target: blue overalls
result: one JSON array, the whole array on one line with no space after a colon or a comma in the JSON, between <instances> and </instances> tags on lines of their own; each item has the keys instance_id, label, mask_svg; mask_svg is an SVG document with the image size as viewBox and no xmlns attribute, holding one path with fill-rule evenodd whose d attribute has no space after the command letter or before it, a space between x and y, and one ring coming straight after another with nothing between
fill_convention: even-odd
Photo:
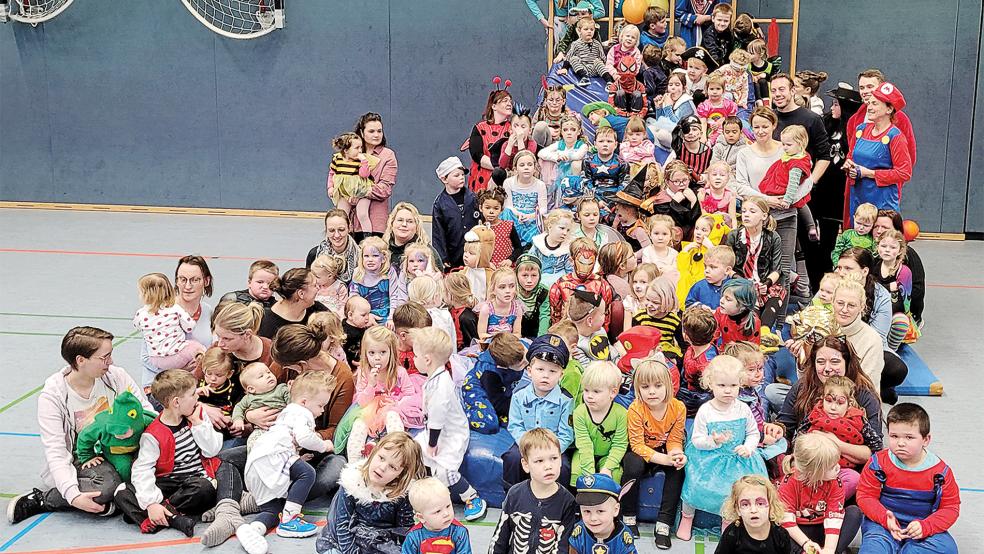
<instances>
[{"instance_id":1,"label":"blue overalls","mask_svg":"<svg viewBox=\"0 0 984 554\"><path fill-rule=\"evenodd\" d=\"M943 472L934 476L934 490L912 490L890 487L886 485L887 478L879 463L877 454L871 458L870 467L882 485L880 501L885 508L894 514L899 524L903 529L912 521L925 519L937 510L941 501L943 484L950 467L944 465ZM958 550L955 541L948 532L939 533L920 540L906 539L900 542L894 539L888 529L865 517L862 522L862 541L860 554L880 554L884 553L915 554L956 554Z\"/></svg>"},{"instance_id":2,"label":"blue overalls","mask_svg":"<svg viewBox=\"0 0 984 554\"><path fill-rule=\"evenodd\" d=\"M878 140L872 140L863 137L863 130L872 123L862 123L856 130L857 140L850 156L856 164L872 170L881 169L891 169L893 165L890 144L893 139L902 133L896 127L892 127ZM853 226L853 215L860 204L865 203L871 203L879 209L889 209L900 212L900 183L893 186L878 186L873 178L859 178L849 189L849 201L851 224Z\"/></svg>"}]
</instances>

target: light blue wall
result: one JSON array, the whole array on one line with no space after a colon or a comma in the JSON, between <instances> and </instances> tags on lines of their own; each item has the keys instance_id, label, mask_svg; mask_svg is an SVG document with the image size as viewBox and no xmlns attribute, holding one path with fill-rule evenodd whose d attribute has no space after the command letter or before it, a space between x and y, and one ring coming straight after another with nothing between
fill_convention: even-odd
<instances>
[{"instance_id":1,"label":"light blue wall","mask_svg":"<svg viewBox=\"0 0 984 554\"><path fill-rule=\"evenodd\" d=\"M410 199L428 213L437 190L432 171L438 161L456 152L481 112L493 73L512 79L518 100L531 104L544 65L543 33L520 0L488 2L365 0L286 0L287 28L253 41L222 39L198 23L177 0L131 0L124 11L116 0L77 1L56 20L36 27L10 23L0 29L0 199L157 205L316 210L325 209L324 186L332 136L350 128L360 113L377 110L385 118L387 139L399 156L400 168L396 199ZM984 166L980 161L984 130L970 113L984 73L980 58L981 4L972 0L804 1L801 13L798 68L828 71L830 89L840 80L854 82L860 69L879 67L905 92L920 149L916 173L904 192L903 210L927 231L984 231ZM741 0L739 9L764 17L790 17L790 0ZM789 48L789 27L782 26L782 49Z\"/></svg>"}]
</instances>

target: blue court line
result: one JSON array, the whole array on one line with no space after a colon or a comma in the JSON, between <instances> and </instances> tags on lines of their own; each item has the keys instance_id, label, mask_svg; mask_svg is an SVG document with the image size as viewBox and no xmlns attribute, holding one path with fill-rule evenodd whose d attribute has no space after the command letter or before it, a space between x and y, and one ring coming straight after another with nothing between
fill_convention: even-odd
<instances>
[{"instance_id":1,"label":"blue court line","mask_svg":"<svg viewBox=\"0 0 984 554\"><path fill-rule=\"evenodd\" d=\"M34 433L29 433L7 432L0 432L0 436L28 437L40 437L40 434Z\"/></svg>"},{"instance_id":2,"label":"blue court line","mask_svg":"<svg viewBox=\"0 0 984 554\"><path fill-rule=\"evenodd\" d=\"M53 513L49 512L40 516L26 527L2 545L0 545L0 552L4 552L25 535L32 530L50 516Z\"/></svg>"},{"instance_id":3,"label":"blue court line","mask_svg":"<svg viewBox=\"0 0 984 554\"><path fill-rule=\"evenodd\" d=\"M959 488L960 492L965 492L984 493L984 488Z\"/></svg>"}]
</instances>

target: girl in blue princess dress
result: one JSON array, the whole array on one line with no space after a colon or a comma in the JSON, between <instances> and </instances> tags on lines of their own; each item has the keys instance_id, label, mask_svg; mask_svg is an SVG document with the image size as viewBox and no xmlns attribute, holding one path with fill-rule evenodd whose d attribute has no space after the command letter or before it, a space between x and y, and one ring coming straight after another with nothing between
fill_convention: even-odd
<instances>
[{"instance_id":1,"label":"girl in blue princess dress","mask_svg":"<svg viewBox=\"0 0 984 554\"><path fill-rule=\"evenodd\" d=\"M744 475L755 474L767 476L765 463L756 451L761 437L754 416L749 406L738 400L741 376L744 369L742 362L733 356L719 355L709 363L701 378L701 385L712 392L713 398L701 406L697 413L690 438L685 449L688 465L682 493L682 517L675 535L682 540L690 540L695 509L719 515L732 483Z\"/></svg>"},{"instance_id":2,"label":"girl in blue princess dress","mask_svg":"<svg viewBox=\"0 0 984 554\"><path fill-rule=\"evenodd\" d=\"M393 312L407 301L406 282L397 277L396 269L391 266L389 249L381 238L371 236L363 240L359 247L357 263L349 289L350 294L360 296L369 301L372 315L376 318L376 323L383 324L391 321Z\"/></svg>"},{"instance_id":3,"label":"girl in blue princess dress","mask_svg":"<svg viewBox=\"0 0 984 554\"><path fill-rule=\"evenodd\" d=\"M520 150L513 158L513 165L514 175L506 179L503 183L503 187L506 197L501 218L513 221L523 247L527 247L535 235L540 232L540 222L547 212L547 192L545 184L535 176L537 161L536 156L528 150Z\"/></svg>"}]
</instances>

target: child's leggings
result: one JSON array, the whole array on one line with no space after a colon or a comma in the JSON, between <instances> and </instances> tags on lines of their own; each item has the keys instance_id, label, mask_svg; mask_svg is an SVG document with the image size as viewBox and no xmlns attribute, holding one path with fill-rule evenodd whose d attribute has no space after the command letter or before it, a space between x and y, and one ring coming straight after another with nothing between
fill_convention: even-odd
<instances>
[{"instance_id":1,"label":"child's leggings","mask_svg":"<svg viewBox=\"0 0 984 554\"><path fill-rule=\"evenodd\" d=\"M860 510L856 505L846 507L842 524L836 547L834 552L846 552L848 547L856 536L860 527L862 518ZM799 525L800 530L811 540L822 547L826 538L824 526L821 524L813 525ZM793 541L790 541L790 553L801 554L802 548Z\"/></svg>"},{"instance_id":2,"label":"child's leggings","mask_svg":"<svg viewBox=\"0 0 984 554\"><path fill-rule=\"evenodd\" d=\"M891 324L887 338L888 346L890 350L895 351L899 348L909 331L911 326L911 321L909 316L904 313L893 313Z\"/></svg>"},{"instance_id":3,"label":"child's leggings","mask_svg":"<svg viewBox=\"0 0 984 554\"><path fill-rule=\"evenodd\" d=\"M349 461L355 461L363 459L367 457L364 451L369 438L369 430L368 426L362 418L358 418L353 424L346 447L346 456ZM385 430L387 434L405 430L402 420L398 411L394 409L388 411L385 416Z\"/></svg>"},{"instance_id":4,"label":"child's leggings","mask_svg":"<svg viewBox=\"0 0 984 554\"><path fill-rule=\"evenodd\" d=\"M953 538L948 532L944 532L929 536L921 540L912 540L896 541L887 529L865 517L861 523L862 541L859 554L952 554L958 552L958 548Z\"/></svg>"},{"instance_id":5,"label":"child's leggings","mask_svg":"<svg viewBox=\"0 0 984 554\"><path fill-rule=\"evenodd\" d=\"M290 466L290 475L291 483L289 487L286 499L280 498L269 501L259 506L260 512L254 521L261 521L269 531L280 524L280 513L286 502L290 502L301 505L307 500L309 493L315 482L316 473L313 467L304 460L299 459Z\"/></svg>"},{"instance_id":6,"label":"child's leggings","mask_svg":"<svg viewBox=\"0 0 984 554\"><path fill-rule=\"evenodd\" d=\"M203 476L197 476L177 478L169 476L163 476L156 479L156 485L161 491L165 500L161 502L171 511L178 515L198 516L216 505L216 487L213 481ZM128 483L117 490L114 501L123 514L126 522L141 525L148 517L147 511L139 506L132 483Z\"/></svg>"},{"instance_id":7,"label":"child's leggings","mask_svg":"<svg viewBox=\"0 0 984 554\"><path fill-rule=\"evenodd\" d=\"M665 474L658 521L672 527L675 522L685 474L683 469L678 469L672 466L664 466L648 462L633 452L628 450L623 459L623 467L622 484L627 483L632 480L636 480L635 484L626 492L621 501L621 510L624 515L633 516L638 515L639 499L642 479L661 471Z\"/></svg>"}]
</instances>

